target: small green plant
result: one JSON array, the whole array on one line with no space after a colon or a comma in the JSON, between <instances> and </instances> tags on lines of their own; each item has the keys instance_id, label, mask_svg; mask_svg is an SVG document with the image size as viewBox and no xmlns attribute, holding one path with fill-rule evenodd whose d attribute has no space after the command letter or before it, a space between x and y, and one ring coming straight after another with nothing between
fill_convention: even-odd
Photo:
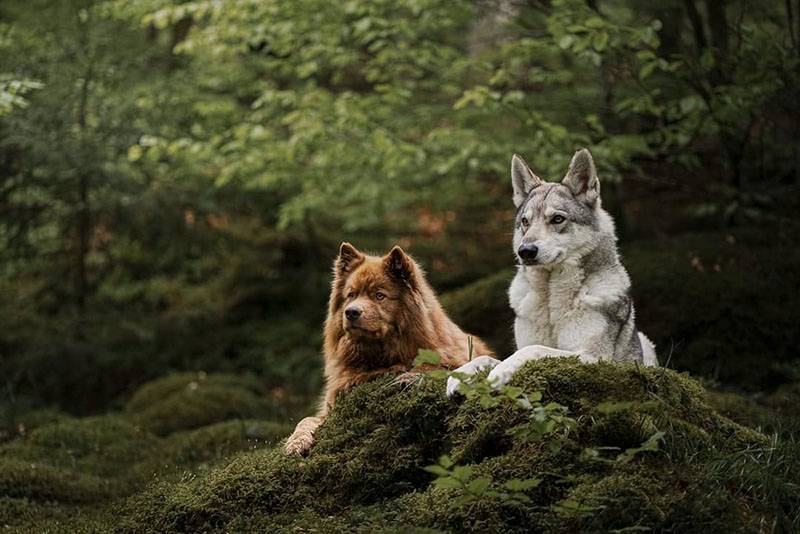
<instances>
[{"instance_id":1,"label":"small green plant","mask_svg":"<svg viewBox=\"0 0 800 534\"><path fill-rule=\"evenodd\" d=\"M441 356L436 352L432 350L424 349L420 349L417 356L413 362L413 368L419 368L427 365L431 365L435 366L441 364Z\"/></svg>"},{"instance_id":2,"label":"small green plant","mask_svg":"<svg viewBox=\"0 0 800 534\"><path fill-rule=\"evenodd\" d=\"M589 515L605 507L603 506L595 506L589 505L574 499L565 499L550 506L550 509L557 514L566 517L579 517Z\"/></svg>"},{"instance_id":3,"label":"small green plant","mask_svg":"<svg viewBox=\"0 0 800 534\"><path fill-rule=\"evenodd\" d=\"M603 456L604 453L610 452L612 453L621 450L617 447L589 447L584 449L581 454L581 459L585 461L592 461L612 463L629 463L638 453L658 451L665 432L657 431L646 440L638 447L628 448L618 454L612 459Z\"/></svg>"},{"instance_id":4,"label":"small green plant","mask_svg":"<svg viewBox=\"0 0 800 534\"><path fill-rule=\"evenodd\" d=\"M528 442L538 441L549 437L553 438L550 444L552 449L557 450L561 447L570 430L575 426L576 422L569 414L569 408L556 402L542 403L543 395L541 391L525 392L524 389L516 386L504 385L498 388L483 374L469 375L451 372L445 375L455 377L462 381L459 391L469 399L477 398L482 408L491 408L508 403L516 404L527 412L527 422L508 430L508 434Z\"/></svg>"},{"instance_id":5,"label":"small green plant","mask_svg":"<svg viewBox=\"0 0 800 534\"><path fill-rule=\"evenodd\" d=\"M539 390L527 393L520 387L505 385L498 388L482 373L471 375L443 370L428 372L429 376L441 378L455 377L461 381L460 392L469 399L477 399L481 408L488 409L507 404L514 404L527 412L527 421L507 431L508 435L530 442L551 438L550 444L551 450L560 450L568 433L576 425L576 421L568 415L568 408L555 402L542 403L543 394ZM455 464L449 456L443 455L437 464L425 467L425 470L438 476L433 483L438 487L462 490L454 502L463 505L481 498L495 498L508 503L530 502L530 498L524 492L538 486L542 479L512 479L497 487L490 477L475 475L472 467ZM441 357L433 351L421 350L414 362L415 367L440 364ZM472 356L471 337L468 344L470 360Z\"/></svg>"},{"instance_id":6,"label":"small green plant","mask_svg":"<svg viewBox=\"0 0 800 534\"><path fill-rule=\"evenodd\" d=\"M449 456L443 455L436 464L425 467L425 470L438 476L433 482L436 487L443 488L461 490L459 495L452 501L456 505L464 505L483 498L493 498L509 503L529 503L531 499L525 492L537 487L541 483L540 479L533 478L524 480L516 479L511 479L500 485L494 485L491 477L476 475L472 466L456 465Z\"/></svg>"},{"instance_id":7,"label":"small green plant","mask_svg":"<svg viewBox=\"0 0 800 534\"><path fill-rule=\"evenodd\" d=\"M638 454L642 452L657 451L665 433L661 431L656 431L638 447L627 448L621 452L619 447L596 447L584 449L580 457L586 461L596 461L614 463L628 463ZM608 416L628 410L632 410L643 411L655 408L658 404L654 401L622 401L620 402L607 402L599 403L596 408L599 413L603 416ZM619 453L613 458L609 458L608 454Z\"/></svg>"},{"instance_id":8,"label":"small green plant","mask_svg":"<svg viewBox=\"0 0 800 534\"><path fill-rule=\"evenodd\" d=\"M548 444L552 452L556 452L562 448L569 433L577 424L574 418L569 416L567 407L555 402L544 404L540 402L541 392L536 392L535 400L531 399L532 395L526 396L532 403L528 416L528 421L507 431L508 435L530 442L540 441L546 438L550 439Z\"/></svg>"}]
</instances>

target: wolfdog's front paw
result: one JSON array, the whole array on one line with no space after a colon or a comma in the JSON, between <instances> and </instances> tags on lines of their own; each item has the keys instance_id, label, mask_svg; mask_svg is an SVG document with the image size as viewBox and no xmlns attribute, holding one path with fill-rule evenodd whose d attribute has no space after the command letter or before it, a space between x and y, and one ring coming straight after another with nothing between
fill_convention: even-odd
<instances>
[{"instance_id":1,"label":"wolfdog's front paw","mask_svg":"<svg viewBox=\"0 0 800 534\"><path fill-rule=\"evenodd\" d=\"M501 363L490 372L487 378L493 388L497 389L505 385L510 381L514 374L520 367L509 363L505 365Z\"/></svg>"},{"instance_id":2,"label":"wolfdog's front paw","mask_svg":"<svg viewBox=\"0 0 800 534\"><path fill-rule=\"evenodd\" d=\"M529 345L518 350L508 358L498 364L489 374L487 378L491 383L492 387L496 389L508 383L514 374L528 362L565 352L538 345Z\"/></svg>"},{"instance_id":3,"label":"wolfdog's front paw","mask_svg":"<svg viewBox=\"0 0 800 534\"><path fill-rule=\"evenodd\" d=\"M494 367L498 365L500 361L489 356L479 356L467 363L456 369L453 373L458 373L468 375L473 375L484 369ZM450 376L447 381L446 392L447 396L450 397L454 396L459 389L462 383L460 379L454 376Z\"/></svg>"},{"instance_id":4,"label":"wolfdog's front paw","mask_svg":"<svg viewBox=\"0 0 800 534\"><path fill-rule=\"evenodd\" d=\"M458 378L452 377L448 377L446 387L446 396L450 397L454 396L459 389L462 382Z\"/></svg>"}]
</instances>

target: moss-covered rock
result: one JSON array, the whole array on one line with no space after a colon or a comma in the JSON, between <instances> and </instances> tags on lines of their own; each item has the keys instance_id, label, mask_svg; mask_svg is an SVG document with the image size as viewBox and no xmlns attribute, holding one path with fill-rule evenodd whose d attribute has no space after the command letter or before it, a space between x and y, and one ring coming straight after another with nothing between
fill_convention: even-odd
<instances>
[{"instance_id":1,"label":"moss-covered rock","mask_svg":"<svg viewBox=\"0 0 800 534\"><path fill-rule=\"evenodd\" d=\"M126 406L126 411L136 423L158 435L164 436L180 430L189 430L236 418L259 418L276 419L282 411L272 402L267 399L261 385L255 378L223 374L206 374L201 372L174 374L145 384L134 394Z\"/></svg>"},{"instance_id":2,"label":"moss-covered rock","mask_svg":"<svg viewBox=\"0 0 800 534\"><path fill-rule=\"evenodd\" d=\"M327 422L319 430L317 443L307 458L285 457L278 448L246 452L194 479L156 484L128 501L120 530L137 532L261 530L286 531L299 527L323 530L438 529L448 531L605 531L617 529L696 531L737 531L757 529L761 521L786 520L785 507L795 502L787 486L773 494L736 479L744 461L751 473L769 471L757 452L768 448L767 437L721 416L707 404L703 388L694 381L670 370L608 364L583 365L573 359L552 359L527 365L511 382L527 391L541 391L544 401L566 405L575 424L557 448L552 439L528 440L507 430L527 423L529 412L513 402L482 409L478 397L459 403L445 399L443 380L428 378L420 386L396 385L390 377L367 383L342 396ZM432 476L421 468L434 463L446 453L497 489L510 479L540 479L537 487L525 490L526 499L507 498L500 492L466 502L462 490L431 485ZM627 448L638 448L656 432L664 432L659 447L615 459Z\"/></svg>"}]
</instances>

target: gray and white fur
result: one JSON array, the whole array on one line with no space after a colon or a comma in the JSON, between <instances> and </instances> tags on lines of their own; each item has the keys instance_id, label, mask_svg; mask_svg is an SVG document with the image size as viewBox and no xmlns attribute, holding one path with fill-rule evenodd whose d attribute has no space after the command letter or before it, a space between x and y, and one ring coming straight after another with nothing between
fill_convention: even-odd
<instances>
[{"instance_id":1,"label":"gray and white fur","mask_svg":"<svg viewBox=\"0 0 800 534\"><path fill-rule=\"evenodd\" d=\"M507 383L513 374L527 362L539 358L577 355L584 364L607 360L618 362L638 362L648 366L657 366L654 344L635 327L635 312L630 294L630 279L619 258L613 219L601 206L600 185L593 159L588 149L581 149L574 154L566 174L560 183L548 183L541 180L518 155L513 155L511 167L514 204L517 208L513 246L519 265L509 290L509 302L516 315L514 328L517 351L503 362L487 356L477 357L456 371L470 375L486 368L492 368L489 378L496 387ZM452 376L448 381L447 394L453 395L461 382Z\"/></svg>"}]
</instances>

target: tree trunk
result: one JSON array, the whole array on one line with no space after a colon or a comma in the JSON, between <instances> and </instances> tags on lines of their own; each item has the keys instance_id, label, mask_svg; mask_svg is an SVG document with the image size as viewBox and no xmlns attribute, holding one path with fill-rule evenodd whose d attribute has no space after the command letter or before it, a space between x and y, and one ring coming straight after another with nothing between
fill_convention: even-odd
<instances>
[{"instance_id":1,"label":"tree trunk","mask_svg":"<svg viewBox=\"0 0 800 534\"><path fill-rule=\"evenodd\" d=\"M728 45L728 28L726 12L726 4L725 0L706 0L705 4L708 18L708 23L711 36L712 44L722 56L727 55Z\"/></svg>"},{"instance_id":2,"label":"tree trunk","mask_svg":"<svg viewBox=\"0 0 800 534\"><path fill-rule=\"evenodd\" d=\"M78 242L76 258L76 303L79 310L84 310L86 303L86 298L89 291L87 261L91 228L89 191L91 186L90 177L86 169L79 169L78 191L77 224L77 236ZM90 58L89 66L81 84L77 117L77 121L81 138L81 142L85 142L85 137L89 94L94 72L94 65ZM79 165L85 162L79 161Z\"/></svg>"},{"instance_id":3,"label":"tree trunk","mask_svg":"<svg viewBox=\"0 0 800 534\"><path fill-rule=\"evenodd\" d=\"M684 0L684 5L691 25L693 30L694 38L698 51L701 52L708 46L703 23L702 18L693 0Z\"/></svg>"}]
</instances>

